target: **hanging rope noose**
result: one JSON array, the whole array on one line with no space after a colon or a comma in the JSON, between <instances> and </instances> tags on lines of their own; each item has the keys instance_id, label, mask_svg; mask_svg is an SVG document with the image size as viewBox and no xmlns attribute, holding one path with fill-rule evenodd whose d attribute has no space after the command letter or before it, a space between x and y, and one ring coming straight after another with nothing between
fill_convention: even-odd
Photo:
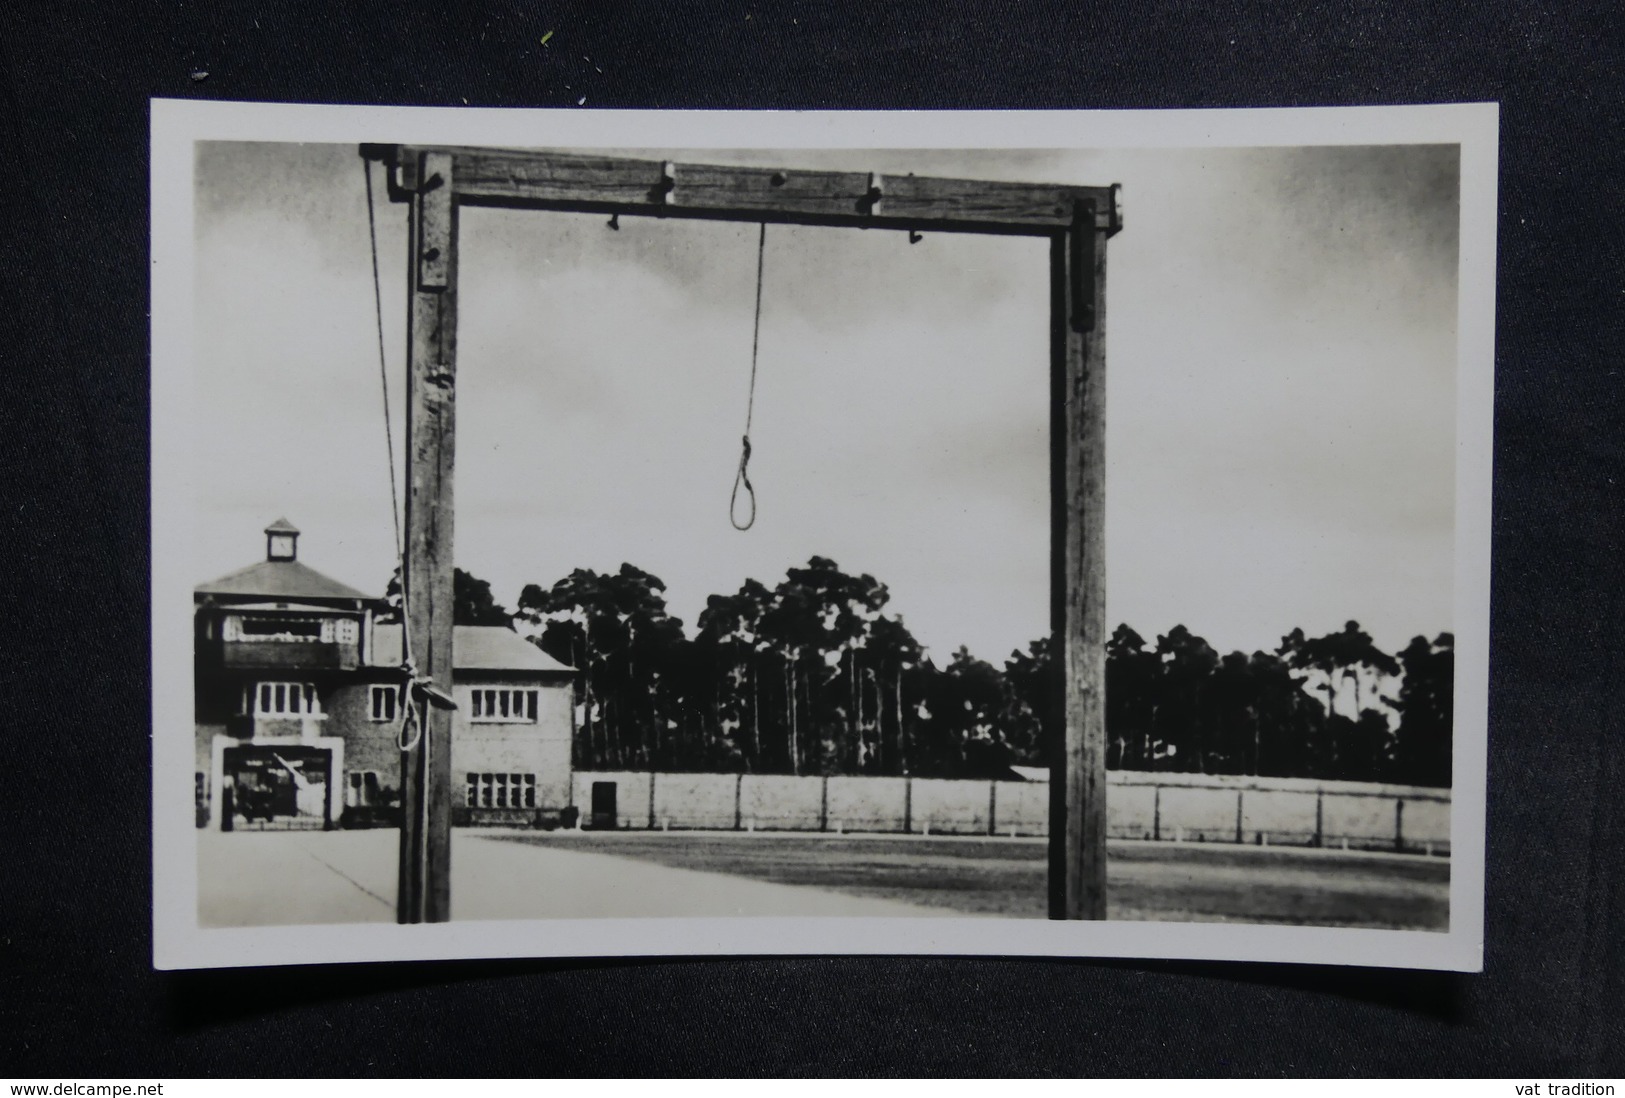
<instances>
[{"instance_id":1,"label":"hanging rope noose","mask_svg":"<svg viewBox=\"0 0 1625 1098\"><path fill-rule=\"evenodd\" d=\"M736 530L745 531L753 526L757 514L756 496L748 475L748 465L752 451L750 436L757 371L763 280L766 222L760 226L751 366L746 417L740 460L730 499L729 510L730 522ZM745 490L749 503L748 516L742 524L737 515L737 502L741 486Z\"/></svg>"}]
</instances>

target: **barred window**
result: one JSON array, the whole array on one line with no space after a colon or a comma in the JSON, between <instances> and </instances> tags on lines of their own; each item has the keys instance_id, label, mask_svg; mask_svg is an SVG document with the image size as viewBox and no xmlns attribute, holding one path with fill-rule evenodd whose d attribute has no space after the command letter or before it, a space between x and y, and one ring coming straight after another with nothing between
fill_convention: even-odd
<instances>
[{"instance_id":1,"label":"barred window","mask_svg":"<svg viewBox=\"0 0 1625 1098\"><path fill-rule=\"evenodd\" d=\"M465 795L467 807L492 808L511 808L530 809L536 807L536 775L529 773L479 773L469 772L467 776Z\"/></svg>"},{"instance_id":2,"label":"barred window","mask_svg":"<svg viewBox=\"0 0 1625 1098\"><path fill-rule=\"evenodd\" d=\"M347 807L363 807L376 805L382 803L381 790L378 772L373 770L348 771L346 776L345 803Z\"/></svg>"},{"instance_id":3,"label":"barred window","mask_svg":"<svg viewBox=\"0 0 1625 1098\"><path fill-rule=\"evenodd\" d=\"M373 685L370 689L370 699L369 712L371 720L377 722L393 721L397 718L398 688L391 685Z\"/></svg>"},{"instance_id":4,"label":"barred window","mask_svg":"<svg viewBox=\"0 0 1625 1098\"><path fill-rule=\"evenodd\" d=\"M471 719L475 721L534 723L537 719L538 698L539 692L535 689L507 688L474 688L472 692Z\"/></svg>"},{"instance_id":5,"label":"barred window","mask_svg":"<svg viewBox=\"0 0 1625 1098\"><path fill-rule=\"evenodd\" d=\"M259 717L283 717L321 714L322 709L315 685L308 683L274 682L262 682L246 686L242 700L242 713Z\"/></svg>"}]
</instances>

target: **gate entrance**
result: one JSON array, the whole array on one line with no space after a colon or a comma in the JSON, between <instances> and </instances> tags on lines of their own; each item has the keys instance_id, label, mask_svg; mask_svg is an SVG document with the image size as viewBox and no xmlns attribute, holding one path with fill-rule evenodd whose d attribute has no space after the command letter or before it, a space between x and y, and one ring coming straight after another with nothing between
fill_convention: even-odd
<instances>
[{"instance_id":1,"label":"gate entrance","mask_svg":"<svg viewBox=\"0 0 1625 1098\"><path fill-rule=\"evenodd\" d=\"M325 748L289 744L249 745L225 748L223 763L224 787L221 806L222 830L320 830L332 827L332 752Z\"/></svg>"}]
</instances>

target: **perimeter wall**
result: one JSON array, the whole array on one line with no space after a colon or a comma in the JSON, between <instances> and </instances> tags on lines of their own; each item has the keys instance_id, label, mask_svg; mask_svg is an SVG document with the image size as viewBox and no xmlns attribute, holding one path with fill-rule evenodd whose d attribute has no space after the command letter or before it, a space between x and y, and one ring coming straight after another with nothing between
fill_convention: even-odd
<instances>
[{"instance_id":1,"label":"perimeter wall","mask_svg":"<svg viewBox=\"0 0 1625 1098\"><path fill-rule=\"evenodd\" d=\"M571 802L580 808L582 826L630 829L851 832L1021 836L1047 835L1049 783L881 777L621 772L576 772ZM1108 773L1108 830L1112 838L1170 841L1297 845L1449 854L1449 789L1314 780L1113 771Z\"/></svg>"}]
</instances>

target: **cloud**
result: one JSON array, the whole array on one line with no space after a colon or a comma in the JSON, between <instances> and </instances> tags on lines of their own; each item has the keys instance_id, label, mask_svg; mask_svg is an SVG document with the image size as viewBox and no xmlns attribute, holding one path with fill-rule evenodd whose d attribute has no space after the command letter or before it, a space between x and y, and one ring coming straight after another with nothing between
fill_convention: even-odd
<instances>
[{"instance_id":1,"label":"cloud","mask_svg":"<svg viewBox=\"0 0 1625 1098\"><path fill-rule=\"evenodd\" d=\"M623 217L618 233L597 216L466 209L461 216L457 482L457 559L511 601L522 584L631 561L666 579L674 611L692 622L708 593L734 590L747 575L771 583L816 552L889 584L894 606L929 645L997 658L1048 629L1048 263L1044 240L929 234L916 246L895 232L769 227L750 473L760 492L760 523L743 536L726 524L750 377L757 227ZM1452 149L1344 150L688 153L688 158L849 166L892 172L1123 184L1128 227L1111 242L1108 317L1108 524L1110 612L1149 635L1182 621L1221 648L1271 647L1288 628L1334 628L1354 616L1387 645L1450 628L1454 434L1455 166ZM393 564L371 276L359 160L350 146L204 146L197 159L199 580L255 560L261 526L284 512L305 530L304 557L344 581L381 590ZM403 435L404 209L378 207L385 333L399 455Z\"/></svg>"}]
</instances>

